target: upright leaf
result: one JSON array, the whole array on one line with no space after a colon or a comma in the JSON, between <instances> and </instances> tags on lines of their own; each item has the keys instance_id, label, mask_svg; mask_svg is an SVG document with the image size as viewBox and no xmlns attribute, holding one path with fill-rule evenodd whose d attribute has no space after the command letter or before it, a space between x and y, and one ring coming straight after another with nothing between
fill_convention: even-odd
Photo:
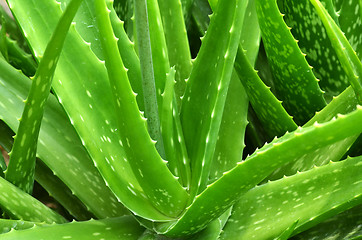
<instances>
[{"instance_id":1,"label":"upright leaf","mask_svg":"<svg viewBox=\"0 0 362 240\"><path fill-rule=\"evenodd\" d=\"M181 118L186 144L191 163L192 174L191 191L191 195L194 196L204 189L207 183L210 168L221 120L227 92L233 68L233 64L240 39L240 35L243 18L247 4L247 1L234 0L227 3L223 1L219 1L217 10L212 17L207 33L204 39L199 53L196 59L189 79L187 83L186 91L182 101ZM215 35L221 38L214 38Z\"/></svg>"},{"instance_id":2,"label":"upright leaf","mask_svg":"<svg viewBox=\"0 0 362 240\"><path fill-rule=\"evenodd\" d=\"M7 180L29 193L32 192L34 177L35 161L37 148L37 144L41 121L43 117L44 106L49 94L53 76L68 30L75 15L82 1L83 0L73 0L70 4L60 20L54 33L45 51L44 56L40 63L33 81L28 97L25 102L25 107L21 118L19 127L10 156L9 164L5 174Z\"/></svg>"},{"instance_id":3,"label":"upright leaf","mask_svg":"<svg viewBox=\"0 0 362 240\"><path fill-rule=\"evenodd\" d=\"M356 111L344 116L342 115L335 120L322 124L316 124L310 127L303 128L299 128L295 131L275 140L258 150L244 161L237 164L234 168L227 172L220 178L205 189L201 194L196 197L194 201L186 210L176 223L168 223L157 225L157 231L172 236L177 236L194 233L204 228L210 222L219 216L240 198L245 193L253 188L274 170L279 167L290 161L324 146L340 141L348 137L362 133L362 126L360 122L362 119L362 107L358 106Z\"/></svg>"},{"instance_id":4,"label":"upright leaf","mask_svg":"<svg viewBox=\"0 0 362 240\"><path fill-rule=\"evenodd\" d=\"M295 122L299 125L304 123L313 116L315 112L323 108L326 104L322 92L314 75L304 56L298 46L297 42L292 35L288 27L283 20L283 16L279 11L276 0L271 1L267 0L256 0L256 7L263 41L266 51L269 63L271 65L275 79L275 89L277 96L283 103L289 114L293 116Z\"/></svg>"},{"instance_id":5,"label":"upright leaf","mask_svg":"<svg viewBox=\"0 0 362 240\"><path fill-rule=\"evenodd\" d=\"M357 56L353 49L350 45L348 41L342 32L338 27L321 3L317 0L310 0L312 4L313 4L325 27L328 35L331 40L332 45L335 50L345 72L348 77L348 79L356 94L356 96L360 104L362 104L362 65L361 61Z\"/></svg>"},{"instance_id":6,"label":"upright leaf","mask_svg":"<svg viewBox=\"0 0 362 240\"><path fill-rule=\"evenodd\" d=\"M155 148L155 144L148 133L145 120L141 115L137 106L135 96L128 81L126 71L118 51L113 51L118 49L113 33L106 6L102 0L95 1L98 10L97 15L98 23L102 37L102 44L106 61L106 65L114 99L114 105L117 109L118 125L120 132L123 146L127 155L127 158L139 183L147 196L154 206L166 215L173 217L178 215L184 209L188 196L186 192L182 187L174 176L170 172ZM154 176L163 176L161 179ZM143 142L140 146L139 142Z\"/></svg>"}]
</instances>

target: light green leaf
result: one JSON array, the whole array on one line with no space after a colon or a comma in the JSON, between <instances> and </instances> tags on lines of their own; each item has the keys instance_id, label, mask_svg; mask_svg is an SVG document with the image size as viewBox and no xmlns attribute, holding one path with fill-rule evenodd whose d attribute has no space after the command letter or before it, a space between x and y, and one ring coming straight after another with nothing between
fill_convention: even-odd
<instances>
[{"instance_id":1,"label":"light green leaf","mask_svg":"<svg viewBox=\"0 0 362 240\"><path fill-rule=\"evenodd\" d=\"M82 1L83 0L73 0L61 18L51 39L48 44L43 57L40 63L31 86L29 94L26 100L24 109L11 153L9 153L10 157L9 164L5 174L6 179L25 191L31 193L33 188L34 174L37 146L38 137L40 129L40 125L43 117L44 106L49 94L53 76L64 42L66 36L73 19Z\"/></svg>"},{"instance_id":2,"label":"light green leaf","mask_svg":"<svg viewBox=\"0 0 362 240\"><path fill-rule=\"evenodd\" d=\"M114 51L117 47L105 4L102 0L96 1L98 24L100 28L102 37L102 45L104 49L105 61L114 99L114 105L116 109L118 121L118 127L122 140L122 144L127 155L126 161L129 162L140 185L152 204L162 213L171 217L177 216L184 209L188 195L174 176L170 172L155 148L155 144L148 133L145 120L141 115L137 106L135 96L131 89L125 69L118 51ZM154 176L163 176L161 179ZM171 203L174 207L170 209ZM143 143L141 146L139 142Z\"/></svg>"},{"instance_id":3,"label":"light green leaf","mask_svg":"<svg viewBox=\"0 0 362 240\"><path fill-rule=\"evenodd\" d=\"M0 205L2 210L6 212L11 218L16 219L20 219L28 221L41 222L52 223L54 222L59 223L63 223L67 222L64 218L52 210L36 199L21 190L15 186L4 179L0 177L0 193L1 191L0 200Z\"/></svg>"},{"instance_id":4,"label":"light green leaf","mask_svg":"<svg viewBox=\"0 0 362 240\"><path fill-rule=\"evenodd\" d=\"M361 157L328 164L328 165L273 182L268 183L254 188L241 197L238 203L234 206L232 215L228 223L224 229L221 239L270 239L278 236L298 220L296 228L293 235L300 231L307 229L321 221L342 211L362 203L361 187L362 187L361 175L362 171Z\"/></svg>"},{"instance_id":5,"label":"light green leaf","mask_svg":"<svg viewBox=\"0 0 362 240\"><path fill-rule=\"evenodd\" d=\"M225 4L223 0L219 2L217 11L211 19L210 25L194 64L190 77L187 83L185 95L182 102L181 119L186 145L191 163L192 174L191 193L192 198L205 188L208 180L209 172L219 130L228 87L231 77L235 57L240 37L242 22L245 11L247 5L247 1L234 0ZM220 38L214 38L215 35L220 36Z\"/></svg>"},{"instance_id":6,"label":"light green leaf","mask_svg":"<svg viewBox=\"0 0 362 240\"><path fill-rule=\"evenodd\" d=\"M33 228L24 230L15 230L1 235L1 239L6 240L19 240L38 239L61 240L67 239L88 240L94 240L98 239L111 240L117 239L128 240L135 240L144 232L144 228L140 226L134 218L130 216L125 216L125 217L105 219L103 220L92 220L84 222L73 222L65 224L58 224L38 226L34 226Z\"/></svg>"},{"instance_id":7,"label":"light green leaf","mask_svg":"<svg viewBox=\"0 0 362 240\"><path fill-rule=\"evenodd\" d=\"M158 232L165 233L170 236L178 236L187 233L191 234L202 229L210 222L219 216L242 196L242 194L253 188L257 184L259 183L274 170L279 167L290 161L324 146L340 141L348 137L362 133L362 126L360 123L362 119L362 107L358 105L357 110L347 115L342 115L335 120L322 124L314 124L313 126L305 128L299 128L292 133L288 133L279 139L275 139L270 143L258 150L244 161L239 163L231 170L227 172L220 178L206 188L204 192L197 196L192 204L188 206L185 212L176 223L170 223L160 224L157 228Z\"/></svg>"}]
</instances>

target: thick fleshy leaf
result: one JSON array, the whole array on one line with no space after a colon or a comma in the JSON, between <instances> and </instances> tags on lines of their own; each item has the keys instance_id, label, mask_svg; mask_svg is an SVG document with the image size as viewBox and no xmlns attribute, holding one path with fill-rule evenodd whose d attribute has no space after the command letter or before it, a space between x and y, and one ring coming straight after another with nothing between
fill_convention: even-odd
<instances>
[{"instance_id":1,"label":"thick fleshy leaf","mask_svg":"<svg viewBox=\"0 0 362 240\"><path fill-rule=\"evenodd\" d=\"M182 11L182 7L189 8L189 7L183 5L181 6L180 0L170 0L166 1L160 0L158 2L162 19L165 35L168 52L169 61L171 67L175 66L176 73L175 78L176 82L175 89L176 98L179 104L180 100L180 97L182 97L184 93L186 84L185 80L189 78L192 66L189 45L186 33L186 28Z\"/></svg>"},{"instance_id":2,"label":"thick fleshy leaf","mask_svg":"<svg viewBox=\"0 0 362 240\"><path fill-rule=\"evenodd\" d=\"M223 173L229 170L242 160L243 152L245 145L244 139L245 137L245 130L248 123L247 119L248 107L249 103L247 95L236 73L234 72L231 79L228 91L221 123L210 171L209 183L214 181L223 175Z\"/></svg>"},{"instance_id":3,"label":"thick fleshy leaf","mask_svg":"<svg viewBox=\"0 0 362 240\"><path fill-rule=\"evenodd\" d=\"M311 68L307 62L304 55L299 48L297 42L292 35L289 28L285 23L282 15L279 11L276 0L271 1L261 0L256 0L256 7L264 45L267 53L269 63L272 69L275 82L274 89L277 94L278 99L282 101L288 113L294 117L294 121L299 125L303 124L313 116L315 112L323 108L326 104L322 92L319 87L317 80L313 74Z\"/></svg>"},{"instance_id":4,"label":"thick fleshy leaf","mask_svg":"<svg viewBox=\"0 0 362 240\"><path fill-rule=\"evenodd\" d=\"M113 51L118 48L112 30L112 28L105 3L101 0L95 2L97 9L97 20L102 36L102 45L104 49L105 61L114 99L114 105L117 112L118 124L123 146L127 155L127 158L140 185L152 204L164 214L170 216L177 216L185 207L188 195L176 179L171 173L156 150L155 144L148 133L146 123L137 106L135 96L128 81L126 71L118 51ZM154 176L163 176L161 179ZM138 142L143 142L142 146ZM136 145L138 149L135 149Z\"/></svg>"},{"instance_id":5,"label":"thick fleshy leaf","mask_svg":"<svg viewBox=\"0 0 362 240\"><path fill-rule=\"evenodd\" d=\"M44 106L49 95L53 76L67 33L74 17L82 1L83 0L73 0L60 19L55 31L50 40L38 67L27 98L25 101L25 105L19 125L12 150L9 154L10 156L8 167L5 173L6 179L26 192L31 193L33 187L36 156L38 137L43 116L44 110Z\"/></svg>"},{"instance_id":6,"label":"thick fleshy leaf","mask_svg":"<svg viewBox=\"0 0 362 240\"><path fill-rule=\"evenodd\" d=\"M345 34L346 37L355 51L357 55L361 60L362 57L362 34L359 32L362 27L362 3L360 0L356 0L348 1L344 0L339 13L339 21L341 29Z\"/></svg>"},{"instance_id":7,"label":"thick fleshy leaf","mask_svg":"<svg viewBox=\"0 0 362 240\"><path fill-rule=\"evenodd\" d=\"M357 239L362 236L362 204L357 206L339 214L295 236L292 238L296 240L309 239L317 239L340 240Z\"/></svg>"},{"instance_id":8,"label":"thick fleshy leaf","mask_svg":"<svg viewBox=\"0 0 362 240\"><path fill-rule=\"evenodd\" d=\"M288 176L293 175L299 171L305 171L312 168L316 165L316 166L320 166L326 164L330 161L337 161L341 160L344 155L355 141L358 136L359 135L355 135L333 144L325 146L309 153L304 154L300 158L285 165L273 172L273 174L266 179L269 180L275 180L280 178L284 175ZM352 88L350 87L338 96L333 98L333 100L324 108L319 112L309 121L303 126L305 127L310 126L316 123L324 123L336 117L340 114L346 114L355 110L356 106L358 105L356 97Z\"/></svg>"},{"instance_id":9,"label":"thick fleshy leaf","mask_svg":"<svg viewBox=\"0 0 362 240\"><path fill-rule=\"evenodd\" d=\"M204 39L199 53L194 63L190 78L187 83L185 95L182 102L181 116L181 120L192 171L191 196L194 196L204 189L207 183L213 154L220 125L228 87L231 77L235 57L240 37L242 22L245 11L247 5L247 1L232 1L227 3L226 5L224 1L219 1L219 7L212 17L207 33ZM221 36L214 39L214 35Z\"/></svg>"},{"instance_id":10,"label":"thick fleshy leaf","mask_svg":"<svg viewBox=\"0 0 362 240\"><path fill-rule=\"evenodd\" d=\"M360 59L359 59L351 46L343 33L338 27L322 4L317 0L310 0L314 6L326 29L328 36L331 40L332 45L335 50L345 72L351 85L354 89L357 98L360 104L362 104L362 64Z\"/></svg>"},{"instance_id":11,"label":"thick fleshy leaf","mask_svg":"<svg viewBox=\"0 0 362 240\"><path fill-rule=\"evenodd\" d=\"M5 240L17 240L40 239L64 240L65 239L90 240L102 239L107 240L119 239L130 240L136 240L143 233L144 229L130 216L125 216L125 217L105 219L103 220L92 220L84 222L74 222L63 224L56 224L39 226L35 226L31 229L19 230L14 230L8 233L2 234L1 238Z\"/></svg>"},{"instance_id":12,"label":"thick fleshy leaf","mask_svg":"<svg viewBox=\"0 0 362 240\"><path fill-rule=\"evenodd\" d=\"M239 163L231 170L227 172L219 179L207 187L207 189L195 198L194 202L190 205L176 223L169 223L161 224L156 228L160 232L172 236L177 236L181 234L192 233L196 232L202 229L210 222L222 214L227 209L238 200L239 197L259 183L274 170L279 167L290 161L324 146L340 141L348 137L362 133L362 126L360 122L362 119L362 107L358 105L357 110L347 115L342 115L336 119L323 124L315 124L311 127L299 128L292 133L288 133L279 139L275 139L270 143L258 150L244 161Z\"/></svg>"},{"instance_id":13,"label":"thick fleshy leaf","mask_svg":"<svg viewBox=\"0 0 362 240\"><path fill-rule=\"evenodd\" d=\"M256 187L242 196L238 203L234 205L233 212L220 239L272 239L278 236L297 221L298 221L294 234L316 224L321 221L342 211L362 203L361 187L362 167L361 161L362 157L356 158L334 163L286 178Z\"/></svg>"},{"instance_id":14,"label":"thick fleshy leaf","mask_svg":"<svg viewBox=\"0 0 362 240\"><path fill-rule=\"evenodd\" d=\"M0 200L0 205L2 210L6 212L11 218L16 219L22 219L28 221L40 222L53 223L63 223L67 222L64 218L52 210L36 199L21 190L15 186L4 179L0 177L0 193L1 191Z\"/></svg>"},{"instance_id":15,"label":"thick fleshy leaf","mask_svg":"<svg viewBox=\"0 0 362 240\"><path fill-rule=\"evenodd\" d=\"M56 176L60 178L87 207L94 214L100 218L123 215L127 212L108 188L83 147L81 141L69 121L64 111L53 95L50 95L45 107L42 125L40 130L37 156L53 171ZM19 122L18 119L21 115L24 105L23 99L25 98L30 88L31 81L4 61L0 61L0 68L1 72L0 81L0 118L7 123L12 130L16 133ZM9 152L13 142L8 140L4 144ZM12 136L7 130L5 134Z\"/></svg>"},{"instance_id":16,"label":"thick fleshy leaf","mask_svg":"<svg viewBox=\"0 0 362 240\"><path fill-rule=\"evenodd\" d=\"M298 40L298 44L305 55L309 63L313 68L313 72L318 79L320 79L319 84L321 88L325 91L325 97L329 102L333 96L336 96L342 92L349 84L348 79L343 70L336 54L332 49L331 41L329 39L327 35L326 30L310 2L307 0L296 1L286 0L283 3L283 11L287 24L292 28L291 30L294 36ZM336 14L331 0L323 0L323 2L330 14L337 20Z\"/></svg>"},{"instance_id":17,"label":"thick fleshy leaf","mask_svg":"<svg viewBox=\"0 0 362 240\"><path fill-rule=\"evenodd\" d=\"M121 202L134 213L149 219L168 220L170 219L156 211L147 198L134 175L123 148L121 144L117 120L115 115L113 100L105 66L97 57L72 26L62 51L62 57L58 64L53 84L53 88L57 96L67 113L81 140L106 182ZM8 0L14 14L20 23L24 32L33 49L34 54L37 58L43 52L55 24L62 13L60 6L54 1L36 0ZM35 16L30 14L33 10L39 13ZM38 26L36 31L32 26ZM48 15L50 10L52 14Z\"/></svg>"}]
</instances>

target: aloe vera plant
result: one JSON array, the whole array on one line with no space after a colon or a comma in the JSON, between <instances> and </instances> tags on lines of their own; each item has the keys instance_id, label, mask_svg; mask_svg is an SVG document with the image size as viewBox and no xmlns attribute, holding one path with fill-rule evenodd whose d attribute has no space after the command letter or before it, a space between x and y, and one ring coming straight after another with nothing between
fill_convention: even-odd
<instances>
[{"instance_id":1,"label":"aloe vera plant","mask_svg":"<svg viewBox=\"0 0 362 240\"><path fill-rule=\"evenodd\" d=\"M362 64L361 59L362 37L362 2L358 0L303 0L299 1L281 0L109 0L6 0L12 16L1 10L0 52L0 144L5 156L0 158L0 239L300 239L356 239L362 237L362 140ZM53 210L44 204L44 192L53 197L49 203L58 207Z\"/></svg>"}]
</instances>

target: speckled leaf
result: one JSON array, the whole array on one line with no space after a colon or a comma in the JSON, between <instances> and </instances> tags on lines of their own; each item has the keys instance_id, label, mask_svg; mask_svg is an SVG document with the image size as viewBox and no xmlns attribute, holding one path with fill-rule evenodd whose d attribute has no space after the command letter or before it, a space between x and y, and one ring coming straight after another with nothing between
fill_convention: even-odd
<instances>
[{"instance_id":1,"label":"speckled leaf","mask_svg":"<svg viewBox=\"0 0 362 240\"><path fill-rule=\"evenodd\" d=\"M362 62L357 56L353 49L344 35L337 25L333 20L321 3L317 0L310 0L314 6L326 29L328 36L331 40L332 45L335 50L345 72L351 85L354 89L357 98L360 104L362 104Z\"/></svg>"},{"instance_id":2,"label":"speckled leaf","mask_svg":"<svg viewBox=\"0 0 362 240\"><path fill-rule=\"evenodd\" d=\"M290 176L294 174L298 171L303 171L311 169L314 165L319 166L323 165L331 161L339 161L344 155L355 141L358 136L359 135L352 136L341 141L321 148L306 154L302 155L300 158L285 165L273 172L273 174L266 179L271 180L275 180L280 178L284 175ZM316 123L323 123L328 121L336 117L340 114L346 114L356 109L357 104L357 100L354 93L353 89L350 87L338 96L334 98L328 105L315 115L311 120L307 122L304 126L305 127L311 126Z\"/></svg>"},{"instance_id":3,"label":"speckled leaf","mask_svg":"<svg viewBox=\"0 0 362 240\"><path fill-rule=\"evenodd\" d=\"M294 234L316 224L321 221L342 211L362 203L361 187L362 167L361 161L362 157L358 157L340 162L334 163L286 178L256 187L243 195L239 202L234 205L233 212L228 222L220 239L271 239L279 235L296 221L298 221Z\"/></svg>"},{"instance_id":4,"label":"speckled leaf","mask_svg":"<svg viewBox=\"0 0 362 240\"><path fill-rule=\"evenodd\" d=\"M81 221L88 220L95 217L95 215L89 212L87 208L73 193L57 176L55 176L53 172L41 161L37 159L35 170L35 179L49 194L53 198L59 203L77 220ZM113 216L117 214L112 213Z\"/></svg>"},{"instance_id":5,"label":"speckled leaf","mask_svg":"<svg viewBox=\"0 0 362 240\"><path fill-rule=\"evenodd\" d=\"M54 222L59 223L63 223L67 222L64 218L52 210L36 199L26 193L22 191L18 188L4 179L0 177L0 193L1 191L0 200L0 205L2 210L6 212L11 218L16 219L22 219L28 221L43 222L52 223Z\"/></svg>"},{"instance_id":6,"label":"speckled leaf","mask_svg":"<svg viewBox=\"0 0 362 240\"><path fill-rule=\"evenodd\" d=\"M175 81L176 79L175 92L177 101L180 102L180 97L182 97L184 93L186 84L185 80L189 78L192 66L191 59L191 55L188 41L186 32L186 28L182 12L182 8L180 0L169 0L167 1L161 0L158 1L162 18L169 58L170 66L175 66L176 72ZM183 7L189 8L188 7L183 5Z\"/></svg>"},{"instance_id":7,"label":"speckled leaf","mask_svg":"<svg viewBox=\"0 0 362 240\"><path fill-rule=\"evenodd\" d=\"M275 136L282 136L285 132L294 130L298 127L288 114L284 108L281 103L273 94L270 90L263 82L259 77L257 73L252 66L248 60L245 52L239 47L238 52L235 63L235 68L238 73L240 79L244 86L254 110L257 114L258 118L261 122L265 130L271 138Z\"/></svg>"},{"instance_id":8,"label":"speckled leaf","mask_svg":"<svg viewBox=\"0 0 362 240\"><path fill-rule=\"evenodd\" d=\"M256 12L255 4L255 0L249 0L245 15L245 18L243 24L242 33L241 35L239 49L242 47L242 49L246 50L246 55L252 66L254 66L259 51L260 41L261 36L260 29Z\"/></svg>"},{"instance_id":9,"label":"speckled leaf","mask_svg":"<svg viewBox=\"0 0 362 240\"><path fill-rule=\"evenodd\" d=\"M344 0L339 13L339 21L341 29L345 34L346 37L349 41L351 45L356 52L357 55L361 60L362 56L362 35L360 30L362 27L362 2L359 0L351 0L353 1Z\"/></svg>"},{"instance_id":10,"label":"speckled leaf","mask_svg":"<svg viewBox=\"0 0 362 240\"><path fill-rule=\"evenodd\" d=\"M168 167L175 176L179 177L179 181L184 187L189 188L190 186L191 173L189 159L187 155L187 151L182 133L182 128L179 117L179 113L176 101L174 89L175 83L175 70L173 67L167 75L165 90L162 96L162 109L161 113L162 117L161 128L164 139L165 152L167 157Z\"/></svg>"},{"instance_id":11,"label":"speckled leaf","mask_svg":"<svg viewBox=\"0 0 362 240\"><path fill-rule=\"evenodd\" d=\"M319 239L338 240L344 240L357 239L362 236L362 203L360 205L350 209L335 216L295 236L293 239L298 240L308 239L315 240Z\"/></svg>"},{"instance_id":12,"label":"speckled leaf","mask_svg":"<svg viewBox=\"0 0 362 240\"><path fill-rule=\"evenodd\" d=\"M210 222L222 214L227 209L238 200L239 197L260 182L274 170L285 163L324 146L340 141L348 137L362 133L362 126L360 123L362 119L362 107L358 105L357 110L347 115L342 115L335 120L322 124L316 124L310 127L304 128L299 128L295 131L275 140L258 150L244 161L239 163L231 170L227 172L220 178L206 188L206 190L196 197L194 201L186 210L176 223L167 223L159 225L157 229L160 232L172 236L177 236L181 234L188 234L196 232L204 228Z\"/></svg>"},{"instance_id":13,"label":"speckled leaf","mask_svg":"<svg viewBox=\"0 0 362 240\"><path fill-rule=\"evenodd\" d=\"M194 196L204 189L207 183L208 177L217 137L219 130L228 87L233 69L233 65L240 37L241 29L243 18L248 1L233 0L227 4L223 1L219 1L218 8L212 17L209 27L194 65L186 87L186 91L182 101L181 118L186 144L191 163L192 174L191 191L191 195ZM216 34L220 38L213 38Z\"/></svg>"},{"instance_id":14,"label":"speckled leaf","mask_svg":"<svg viewBox=\"0 0 362 240\"><path fill-rule=\"evenodd\" d=\"M348 79L343 70L338 60L336 53L332 49L331 41L328 38L326 30L310 2L307 0L299 1L283 0L283 8L285 15L286 22L291 28L292 33L297 40L298 38L298 44L305 55L308 62L313 68L313 72L318 79L320 79L319 85L325 92L325 97L329 102L332 97L337 95L343 91L349 84ZM337 19L331 0L323 0L324 4L334 18Z\"/></svg>"},{"instance_id":15,"label":"speckled leaf","mask_svg":"<svg viewBox=\"0 0 362 240\"><path fill-rule=\"evenodd\" d=\"M15 230L1 235L1 239L8 240L24 240L33 239L62 240L66 239L89 240L96 240L100 239L109 240L119 239L126 240L136 240L143 233L144 229L130 216L125 216L125 217L105 219L103 220L92 220L84 222L74 222L63 224L57 224L40 226L36 226L30 229L22 230Z\"/></svg>"},{"instance_id":16,"label":"speckled leaf","mask_svg":"<svg viewBox=\"0 0 362 240\"><path fill-rule=\"evenodd\" d=\"M118 38L117 44L125 67L128 69L127 73L132 89L137 95L136 97L138 106L140 111L144 111L144 100L142 87L142 83L141 79L142 79L139 59L137 55L134 47L134 43L130 41L124 29L124 23L119 20L114 9L111 9L110 17L115 36Z\"/></svg>"},{"instance_id":17,"label":"speckled leaf","mask_svg":"<svg viewBox=\"0 0 362 240\"><path fill-rule=\"evenodd\" d=\"M21 69L25 75L29 76L33 76L35 73L37 66L36 62L35 61L32 56L26 52L18 45L16 41L13 40L8 37L6 40L7 47L9 60L9 63L13 65L16 69Z\"/></svg>"},{"instance_id":18,"label":"speckled leaf","mask_svg":"<svg viewBox=\"0 0 362 240\"><path fill-rule=\"evenodd\" d=\"M165 163L156 150L155 144L148 133L145 119L141 115L137 106L135 96L128 81L128 78L120 56L118 51L113 51L118 48L113 34L111 24L107 12L106 4L101 0L96 1L97 13L97 20L102 36L102 45L104 49L105 61L114 99L114 104L117 110L118 126L125 151L130 164L139 183L152 204L162 213L169 216L176 216L182 211L185 206L188 196L186 192L168 169ZM162 178L154 177L156 176L162 176ZM142 145L138 144L142 141Z\"/></svg>"},{"instance_id":19,"label":"speckled leaf","mask_svg":"<svg viewBox=\"0 0 362 240\"><path fill-rule=\"evenodd\" d=\"M46 105L43 120L40 131L37 156L53 171L56 176L60 178L87 207L92 212L99 218L117 216L125 214L126 212L122 205L118 203L116 198L106 186L102 178L92 162L89 156L83 147L79 138L69 121L63 109L56 100L54 96L50 95ZM15 133L18 126L18 118L20 117L24 104L23 100L26 96L30 88L31 83L29 79L17 71L4 61L0 61L0 69L1 73L0 84L0 118L4 120ZM5 143L10 151L11 142L6 141Z\"/></svg>"},{"instance_id":20,"label":"speckled leaf","mask_svg":"<svg viewBox=\"0 0 362 240\"><path fill-rule=\"evenodd\" d=\"M248 123L247 120L248 107L249 103L247 95L236 73L234 71L233 73L228 91L221 123L214 154L210 170L209 183L212 182L221 177L224 172L229 170L242 160L243 152L245 145L244 139L245 137L245 130Z\"/></svg>"},{"instance_id":21,"label":"speckled leaf","mask_svg":"<svg viewBox=\"0 0 362 240\"><path fill-rule=\"evenodd\" d=\"M46 225L47 223L32 222L28 221L20 220L0 219L0 234L6 233L12 230L13 229L19 230L28 229L33 227L36 225Z\"/></svg>"},{"instance_id":22,"label":"speckled leaf","mask_svg":"<svg viewBox=\"0 0 362 240\"><path fill-rule=\"evenodd\" d=\"M276 239L277 240L287 240L289 239L298 223L298 220L297 220L293 223L280 234Z\"/></svg>"},{"instance_id":23,"label":"speckled leaf","mask_svg":"<svg viewBox=\"0 0 362 240\"><path fill-rule=\"evenodd\" d=\"M78 220L87 220L95 216L90 213L84 205L73 193L59 178L54 175L54 174L41 160L37 159L35 170L35 180L55 199L73 216ZM13 140L14 132L2 121L0 121L0 146L2 146L6 152L10 151L12 147L14 139ZM6 169L5 161L3 168Z\"/></svg>"},{"instance_id":24,"label":"speckled leaf","mask_svg":"<svg viewBox=\"0 0 362 240\"><path fill-rule=\"evenodd\" d=\"M294 121L299 125L303 124L312 117L315 112L323 108L326 104L322 92L319 87L316 79L312 72L311 68L308 64L297 43L283 19L282 15L279 11L276 0L271 1L267 0L256 0L256 7L264 45L267 53L269 64L271 65L275 79L275 89L278 99L282 100L284 106L290 115L294 116Z\"/></svg>"},{"instance_id":25,"label":"speckled leaf","mask_svg":"<svg viewBox=\"0 0 362 240\"><path fill-rule=\"evenodd\" d=\"M58 64L53 83L53 88L59 100L66 111L82 142L108 185L122 203L134 213L149 219L168 220L170 219L156 211L144 194L130 166L121 143L114 108L113 100L105 66L94 54L87 43L79 35L72 26L63 48L62 57ZM60 16L62 11L59 5L53 1L38 0L8 0L13 12L19 21L33 49L34 54L37 58L43 51L53 29L52 27ZM31 11L37 11L38 15L30 15ZM32 26L38 26L36 31ZM48 15L50 10L53 15Z\"/></svg>"},{"instance_id":26,"label":"speckled leaf","mask_svg":"<svg viewBox=\"0 0 362 240\"><path fill-rule=\"evenodd\" d=\"M9 154L10 156L8 167L5 173L6 179L26 192L31 193L33 188L35 164L38 138L39 132L44 110L44 105L49 95L53 76L68 30L82 0L73 0L60 19L55 31L50 40L38 67L27 98L25 101L25 105L19 125L12 150Z\"/></svg>"}]
</instances>

